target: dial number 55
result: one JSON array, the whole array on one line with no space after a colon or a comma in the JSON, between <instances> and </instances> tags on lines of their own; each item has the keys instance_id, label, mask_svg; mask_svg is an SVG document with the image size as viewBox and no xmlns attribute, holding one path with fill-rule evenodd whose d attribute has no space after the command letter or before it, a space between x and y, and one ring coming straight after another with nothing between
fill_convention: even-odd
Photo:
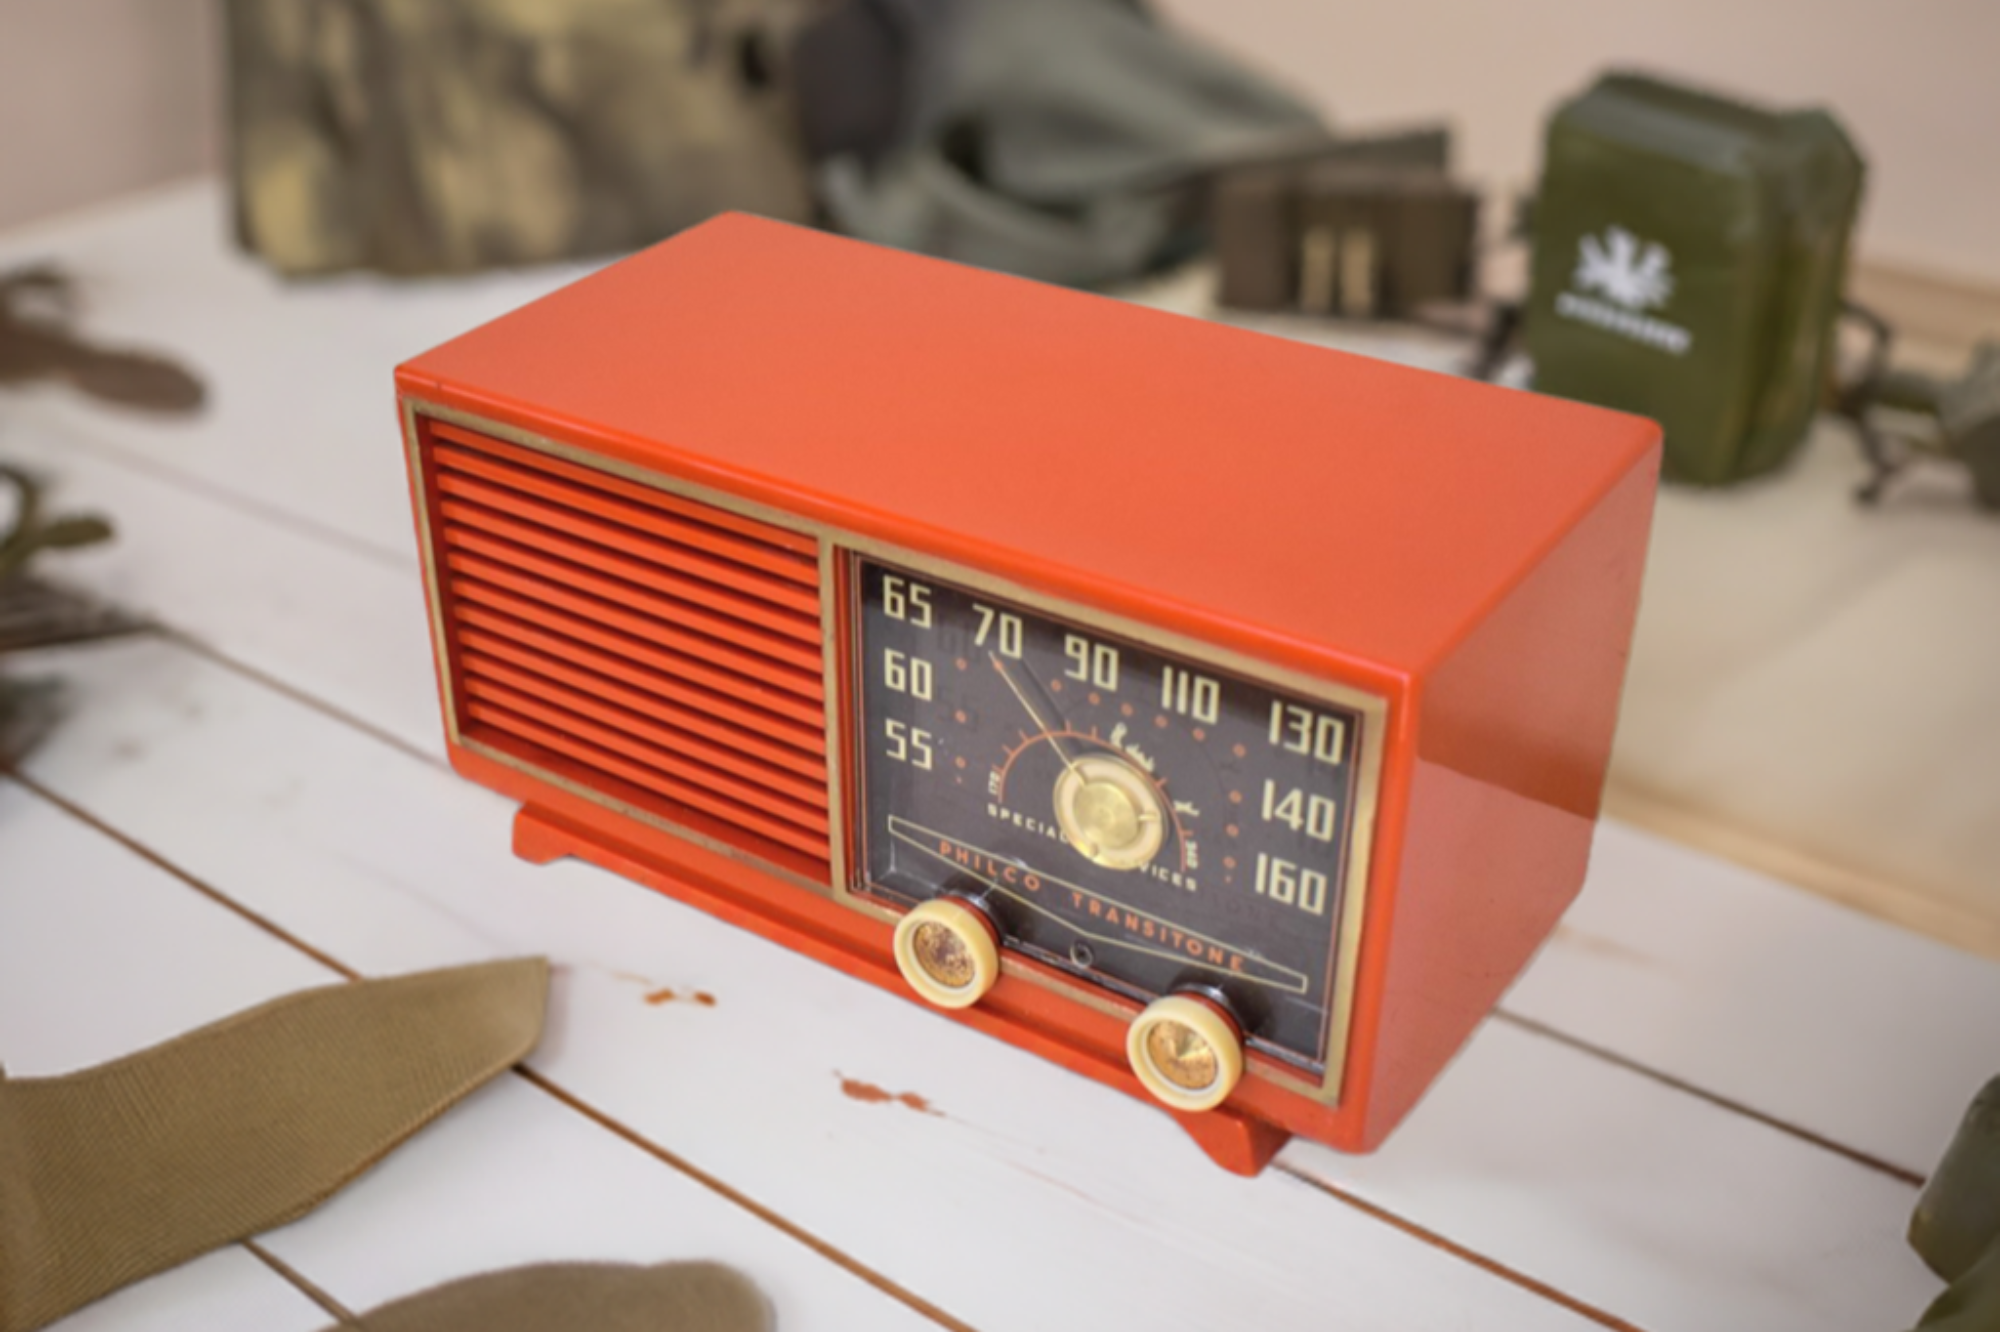
<instances>
[{"instance_id":1,"label":"dial number 55","mask_svg":"<svg viewBox=\"0 0 2000 1332\"><path fill-rule=\"evenodd\" d=\"M933 736L927 731L897 719L885 719L885 730L888 741L887 755L890 759L909 763L922 770L931 770L933 766Z\"/></svg>"}]
</instances>

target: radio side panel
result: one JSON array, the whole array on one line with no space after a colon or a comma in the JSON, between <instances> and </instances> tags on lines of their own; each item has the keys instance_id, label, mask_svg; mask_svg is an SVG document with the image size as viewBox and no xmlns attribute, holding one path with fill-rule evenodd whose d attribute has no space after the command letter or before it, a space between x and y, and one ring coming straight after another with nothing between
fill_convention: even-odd
<instances>
[{"instance_id":1,"label":"radio side panel","mask_svg":"<svg viewBox=\"0 0 2000 1332\"><path fill-rule=\"evenodd\" d=\"M1373 1063L1361 1137L1372 1147L1408 1112L1530 959L1582 886L1610 753L1638 603L1657 479L1657 445L1634 465L1422 682L1399 880L1368 928L1387 931L1386 945L1369 951L1382 963Z\"/></svg>"}]
</instances>

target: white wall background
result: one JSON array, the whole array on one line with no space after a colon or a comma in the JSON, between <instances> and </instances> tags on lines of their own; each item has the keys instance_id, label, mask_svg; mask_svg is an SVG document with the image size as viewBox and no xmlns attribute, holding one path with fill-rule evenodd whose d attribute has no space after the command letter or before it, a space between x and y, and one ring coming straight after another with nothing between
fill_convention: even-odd
<instances>
[{"instance_id":1,"label":"white wall background","mask_svg":"<svg viewBox=\"0 0 2000 1332\"><path fill-rule=\"evenodd\" d=\"M0 227L76 207L206 169L216 160L220 83L219 15L209 0L0 0Z\"/></svg>"},{"instance_id":2,"label":"white wall background","mask_svg":"<svg viewBox=\"0 0 2000 1332\"><path fill-rule=\"evenodd\" d=\"M1515 187L1533 180L1545 111L1609 63L1633 63L1779 103L1819 102L1836 108L1871 160L1871 179L1863 226L1862 253L1872 261L2000 285L2000 0L1317 0L1156 0L1168 15L1270 69L1323 104L1339 124L1354 126L1447 117L1456 125L1461 171L1480 183ZM0 227L215 166L219 139L219 0L0 0Z\"/></svg>"},{"instance_id":3,"label":"white wall background","mask_svg":"<svg viewBox=\"0 0 2000 1332\"><path fill-rule=\"evenodd\" d=\"M1536 175L1543 120L1552 104L1582 88L1607 64L1636 65L1774 105L1821 104L1836 111L1870 162L1860 249L1873 262L2000 285L2000 0L1155 0L1182 25L1266 66L1321 104L1341 127L1446 117L1454 124L1460 173L1482 184L1525 186Z\"/></svg>"}]
</instances>

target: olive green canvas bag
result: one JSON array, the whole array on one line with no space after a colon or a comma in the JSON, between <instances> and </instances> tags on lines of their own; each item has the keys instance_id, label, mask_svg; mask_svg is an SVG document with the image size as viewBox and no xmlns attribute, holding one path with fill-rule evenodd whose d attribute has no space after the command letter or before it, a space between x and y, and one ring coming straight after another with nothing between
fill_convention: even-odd
<instances>
[{"instance_id":1,"label":"olive green canvas bag","mask_svg":"<svg viewBox=\"0 0 2000 1332\"><path fill-rule=\"evenodd\" d=\"M1717 486L1766 472L1782 464L1803 438L1826 393L1849 244L1862 192L1864 163L1838 122L1823 110L1772 112L1640 76L1614 73L1557 110L1548 128L1545 169L1534 215L1534 276L1523 327L1539 390L1653 417L1665 430L1665 474L1670 478Z\"/></svg>"}]
</instances>

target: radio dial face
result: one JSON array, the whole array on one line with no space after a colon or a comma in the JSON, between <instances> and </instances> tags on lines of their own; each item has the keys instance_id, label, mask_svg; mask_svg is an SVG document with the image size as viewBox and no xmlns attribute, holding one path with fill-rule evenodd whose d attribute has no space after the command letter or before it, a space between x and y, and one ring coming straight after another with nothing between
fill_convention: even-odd
<instances>
[{"instance_id":1,"label":"radio dial face","mask_svg":"<svg viewBox=\"0 0 2000 1332\"><path fill-rule=\"evenodd\" d=\"M1358 793L1364 714L921 572L858 556L851 561L858 824L850 891L904 909L942 897L969 900L995 925L1002 947L1142 1003L1193 985L1224 998L1248 1045L1316 1075L1324 1072Z\"/></svg>"}]
</instances>

